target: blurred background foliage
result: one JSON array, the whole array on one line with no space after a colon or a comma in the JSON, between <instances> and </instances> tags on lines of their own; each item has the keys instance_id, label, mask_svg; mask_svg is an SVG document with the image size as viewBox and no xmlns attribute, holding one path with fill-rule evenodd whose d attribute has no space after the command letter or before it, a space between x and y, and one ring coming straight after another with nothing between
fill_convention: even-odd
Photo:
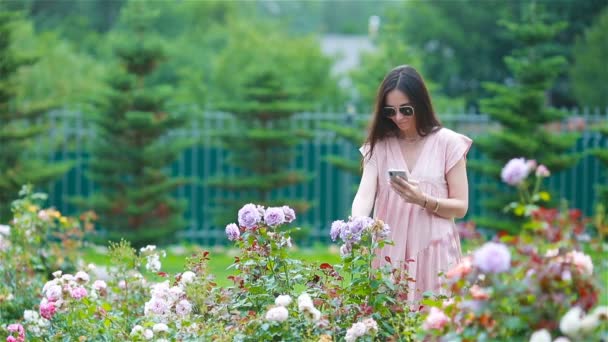
<instances>
[{"instance_id":1,"label":"blurred background foliage","mask_svg":"<svg viewBox=\"0 0 608 342\"><path fill-rule=\"evenodd\" d=\"M155 77L176 86L174 101L196 103L206 108L233 96L229 90L241 75L225 75L226 63L241 63L243 58L262 58L271 43L285 50L285 56L297 57L294 62L275 66L301 80L302 84L314 85L307 96L318 106L345 108L345 103L353 103L368 108L379 79L390 66L407 63L418 66L432 83L436 102L446 101L447 106L461 105L478 108L479 100L490 95L482 86L483 82L507 82L511 76L502 58L519 45L499 24L499 20L513 20L522 15L523 1L436 0L424 1L299 1L148 1L147 6L159 12L153 26L167 42L168 59ZM112 41L125 32L119 13L127 1L81 0L1 0L3 8L22 11L27 14L18 31L18 46L21 51L45 57L36 66L21 72L22 79L19 100L48 95L64 105L80 101L89 94L98 91L104 74L115 65L110 48ZM595 86L601 78L594 71L606 70L600 66L606 47L607 0L559 1L539 1L551 19L567 21L569 26L553 41L552 48L567 59L572 68L562 74L549 93L552 104L558 106L606 106L605 88ZM306 60L322 61L318 42L328 35L349 35L370 36L374 50L362 58L361 68L355 70L349 87L339 86L327 78L324 62L306 64ZM371 35L368 21L371 16L379 16L380 22L378 32Z\"/></svg>"},{"instance_id":2,"label":"blurred background foliage","mask_svg":"<svg viewBox=\"0 0 608 342\"><path fill-rule=\"evenodd\" d=\"M270 72L285 89L295 90L293 100L308 104L299 111L346 113L349 120L358 120L371 111L378 84L389 69L402 64L411 64L422 72L431 90L436 112L480 114L484 102L497 96L485 84L514 88L519 79L505 62L505 57L525 47L526 42L508 33L502 22L521 22L528 4L535 3L549 23L566 22L567 26L548 42L530 50L563 57L565 66L543 92L546 107L608 107L608 69L604 66L608 53L608 0L528 0L524 1L438 0L416 1L378 0L330 0L324 1L290 0L228 1L200 0L0 0L0 12L20 12L19 19L12 22L11 49L21 56L36 58L36 63L22 66L11 77L11 97L6 104L11 108L27 108L42 102L48 108L71 108L93 117L95 98L108 91L107 79L122 67L114 48L132 40L134 34L128 27L141 16L149 16L150 32L156 36L164 54L155 71L146 77L145 85L165 85L172 89L167 108L180 108L191 116L223 110L237 112L241 104L251 100L247 95L255 86L250 83L260 74ZM364 126L345 131L327 126L334 136L349 140L356 145L364 136ZM147 10L125 16L125 11L133 1L143 4ZM358 175L356 164L333 160ZM513 116L522 115L517 111L510 111Z\"/></svg>"}]
</instances>

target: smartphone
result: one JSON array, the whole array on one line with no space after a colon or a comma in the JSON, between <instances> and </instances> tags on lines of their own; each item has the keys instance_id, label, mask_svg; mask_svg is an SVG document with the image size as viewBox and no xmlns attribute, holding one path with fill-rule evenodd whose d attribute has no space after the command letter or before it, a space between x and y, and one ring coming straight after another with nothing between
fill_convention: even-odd
<instances>
[{"instance_id":1,"label":"smartphone","mask_svg":"<svg viewBox=\"0 0 608 342\"><path fill-rule=\"evenodd\" d=\"M391 169L390 170L389 168L388 173L389 178L393 178L399 176L403 178L404 180L408 181L408 179L407 174L405 170Z\"/></svg>"}]
</instances>

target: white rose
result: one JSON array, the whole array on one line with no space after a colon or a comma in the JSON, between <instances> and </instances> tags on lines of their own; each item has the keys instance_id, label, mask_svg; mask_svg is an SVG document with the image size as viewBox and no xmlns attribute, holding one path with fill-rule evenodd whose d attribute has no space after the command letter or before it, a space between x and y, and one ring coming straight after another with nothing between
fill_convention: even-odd
<instances>
[{"instance_id":1,"label":"white rose","mask_svg":"<svg viewBox=\"0 0 608 342\"><path fill-rule=\"evenodd\" d=\"M265 318L269 321L273 321L282 322L288 319L288 311L285 307L281 306L277 307L271 308L266 314Z\"/></svg>"},{"instance_id":2,"label":"white rose","mask_svg":"<svg viewBox=\"0 0 608 342\"><path fill-rule=\"evenodd\" d=\"M278 307L279 306L287 307L292 301L292 300L291 296L287 295L280 295L275 299L275 303Z\"/></svg>"},{"instance_id":3,"label":"white rose","mask_svg":"<svg viewBox=\"0 0 608 342\"><path fill-rule=\"evenodd\" d=\"M548 330L544 329L543 329L536 331L532 334L530 339L529 342L551 342L552 340L551 336Z\"/></svg>"},{"instance_id":4,"label":"white rose","mask_svg":"<svg viewBox=\"0 0 608 342\"><path fill-rule=\"evenodd\" d=\"M559 326L561 331L566 335L572 338L578 337L578 334L581 328L581 321L583 317L583 310L579 307L573 307L564 315L560 321L560 325Z\"/></svg>"}]
</instances>

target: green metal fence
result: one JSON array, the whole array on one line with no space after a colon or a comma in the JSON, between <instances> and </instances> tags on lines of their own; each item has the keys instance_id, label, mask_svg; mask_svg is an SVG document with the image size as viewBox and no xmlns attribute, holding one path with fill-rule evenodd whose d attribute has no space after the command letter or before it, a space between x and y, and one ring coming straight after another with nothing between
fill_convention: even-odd
<instances>
[{"instance_id":1,"label":"green metal fence","mask_svg":"<svg viewBox=\"0 0 608 342\"><path fill-rule=\"evenodd\" d=\"M282 197L301 198L313 201L315 206L307 213L298 215L297 223L308 229L304 244L328 240L329 226L333 220L346 218L349 214L354 188L358 181L358 177L339 171L323 160L328 154L337 154L357 160L360 156L357 147L339 139L332 132L320 129L319 124L326 121L355 126L355 121L368 119L366 117L341 113L299 113L290 122L297 127L305 127L314 130L314 138L296 147L297 155L289 167L307 170L315 175L311 182L281 189L275 193ZM77 194L87 196L95 192L95 186L87 177L86 172L88 165L87 145L94 133L84 114L79 111L60 110L50 113L52 138L63 142L63 149L50 153L53 160L73 160L77 165L49 188L50 204L67 214L76 214L76 209L66 199ZM227 154L212 137L214 131L235 129L231 115L217 112L205 112L190 109L193 118L189 128L174 133L199 139L197 145L183 152L180 158L167 171L179 176L193 176L201 180L217 175L236 175L238 171L224 164ZM234 194L200 185L188 185L178 189L176 195L187 199L189 204L185 214L189 224L180 234L184 240L207 245L225 244L224 226L214 226L210 216L219 198L234 198ZM588 215L592 213L595 195L594 184L607 182L606 173L599 161L592 157L586 157L573 168L552 176L548 185L558 195L568 200L572 206L582 209ZM572 118L554 129L583 128L582 136L573 150L582 151L590 148L607 147L608 142L588 127L608 119L608 111L582 111L572 110ZM439 116L445 126L474 138L492 128L493 124L484 115L448 113ZM469 171L470 193L470 207L468 217L484 213L479 204L484 195L477 190L476 184L483 180L481 176ZM468 159L480 159L480 154L473 143Z\"/></svg>"}]
</instances>

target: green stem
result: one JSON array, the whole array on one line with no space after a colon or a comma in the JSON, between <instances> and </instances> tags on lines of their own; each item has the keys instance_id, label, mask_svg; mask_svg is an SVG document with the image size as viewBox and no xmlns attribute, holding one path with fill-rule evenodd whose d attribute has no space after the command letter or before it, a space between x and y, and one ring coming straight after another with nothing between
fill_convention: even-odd
<instances>
[{"instance_id":1,"label":"green stem","mask_svg":"<svg viewBox=\"0 0 608 342\"><path fill-rule=\"evenodd\" d=\"M285 272L286 281L287 285L287 290L290 291L291 291L291 287L289 278L289 274L288 269L286 263L283 263L283 267Z\"/></svg>"}]
</instances>

